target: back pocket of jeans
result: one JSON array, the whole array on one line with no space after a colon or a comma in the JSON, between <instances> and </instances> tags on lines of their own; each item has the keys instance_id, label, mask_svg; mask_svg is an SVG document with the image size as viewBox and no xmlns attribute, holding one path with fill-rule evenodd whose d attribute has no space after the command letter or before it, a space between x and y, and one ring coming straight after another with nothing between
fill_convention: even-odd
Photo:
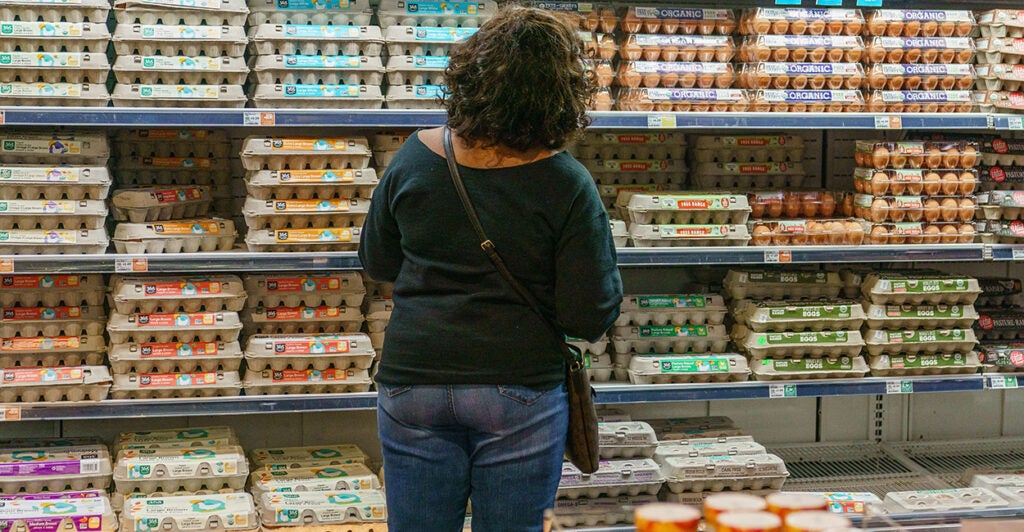
<instances>
[{"instance_id":1,"label":"back pocket of jeans","mask_svg":"<svg viewBox=\"0 0 1024 532\"><path fill-rule=\"evenodd\" d=\"M546 392L533 389L525 386L517 385L499 385L498 390L501 395L520 403L529 406L539 401Z\"/></svg>"},{"instance_id":2,"label":"back pocket of jeans","mask_svg":"<svg viewBox=\"0 0 1024 532\"><path fill-rule=\"evenodd\" d=\"M386 385L378 383L377 386L379 390L384 392L389 398L393 398L400 395L412 390L413 386L411 385L399 385L395 386L391 385Z\"/></svg>"}]
</instances>

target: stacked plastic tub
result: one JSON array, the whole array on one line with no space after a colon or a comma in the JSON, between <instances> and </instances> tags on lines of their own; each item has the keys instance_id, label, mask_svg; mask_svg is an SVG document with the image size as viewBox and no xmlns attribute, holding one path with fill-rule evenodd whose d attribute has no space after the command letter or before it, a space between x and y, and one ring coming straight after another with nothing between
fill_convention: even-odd
<instances>
[{"instance_id":1,"label":"stacked plastic tub","mask_svg":"<svg viewBox=\"0 0 1024 532\"><path fill-rule=\"evenodd\" d=\"M111 152L106 135L93 133L25 133L11 131L0 134L4 148L0 158L0 201L3 207L0 211L0 254L103 254L110 243L105 228L107 209L105 202L111 182L107 164Z\"/></svg>"},{"instance_id":2,"label":"stacked plastic tub","mask_svg":"<svg viewBox=\"0 0 1024 532\"><path fill-rule=\"evenodd\" d=\"M369 337L360 333L363 323L362 304L366 295L361 276L358 272L338 272L325 274L256 274L245 277L246 291L249 295L248 307L243 318L248 339L245 352L247 367L244 383L246 395L277 394L366 392L371 386L370 368L376 356Z\"/></svg>"},{"instance_id":3,"label":"stacked plastic tub","mask_svg":"<svg viewBox=\"0 0 1024 532\"><path fill-rule=\"evenodd\" d=\"M246 296L241 279L231 275L220 275L209 277L149 277L116 275L111 278L109 298L112 311L107 327L110 339L109 359L115 376L111 394L116 399L187 397L208 397L238 395L242 389L239 371L242 353L238 340L243 326L237 312L244 307Z\"/></svg>"},{"instance_id":4,"label":"stacked plastic tub","mask_svg":"<svg viewBox=\"0 0 1024 532\"><path fill-rule=\"evenodd\" d=\"M276 2L269 0L250 0L250 52L253 74L251 98L257 107L294 108L319 108L380 109L383 103L381 87L384 75L381 29L371 25L372 11L367 0L319 3L314 1Z\"/></svg>"},{"instance_id":5,"label":"stacked plastic tub","mask_svg":"<svg viewBox=\"0 0 1024 532\"><path fill-rule=\"evenodd\" d=\"M244 57L247 42L244 26L248 10L243 0L120 0L114 3L118 23L113 38L117 58L113 69L118 82L113 94L114 106L125 107L244 107L247 101L243 88L248 72Z\"/></svg>"},{"instance_id":6,"label":"stacked plastic tub","mask_svg":"<svg viewBox=\"0 0 1024 532\"><path fill-rule=\"evenodd\" d=\"M109 0L85 0L78 2L53 2L42 0L11 0L3 2L0 10L0 105L45 106L106 106L110 98L106 84L110 66L106 54L110 36L106 23L110 7Z\"/></svg>"}]
</instances>

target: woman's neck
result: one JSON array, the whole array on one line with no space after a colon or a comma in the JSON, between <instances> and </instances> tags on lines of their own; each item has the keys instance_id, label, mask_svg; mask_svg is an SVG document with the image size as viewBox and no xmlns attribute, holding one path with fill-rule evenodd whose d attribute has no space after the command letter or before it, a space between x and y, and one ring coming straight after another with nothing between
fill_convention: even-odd
<instances>
[{"instance_id":1,"label":"woman's neck","mask_svg":"<svg viewBox=\"0 0 1024 532\"><path fill-rule=\"evenodd\" d=\"M458 163L467 167L484 169L513 167L531 163L555 155L559 151L541 147L532 148L523 151L500 145L486 146L487 142L479 141L468 141L457 134L453 134L453 145ZM440 155L444 156L443 139L444 127L420 131L420 140L432 150Z\"/></svg>"}]
</instances>

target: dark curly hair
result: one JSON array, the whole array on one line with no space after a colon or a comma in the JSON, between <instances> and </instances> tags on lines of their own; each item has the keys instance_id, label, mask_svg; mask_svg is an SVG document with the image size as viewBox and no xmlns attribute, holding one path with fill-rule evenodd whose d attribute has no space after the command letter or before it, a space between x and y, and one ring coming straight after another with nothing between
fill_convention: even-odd
<instances>
[{"instance_id":1,"label":"dark curly hair","mask_svg":"<svg viewBox=\"0 0 1024 532\"><path fill-rule=\"evenodd\" d=\"M445 74L446 91L443 100L448 113L447 125L468 141L481 143L483 147L503 146L522 151L538 147L561 149L590 123L585 111L595 91L594 74L584 63L586 52L573 24L560 13L510 4L503 7L472 36L453 50Z\"/></svg>"}]
</instances>

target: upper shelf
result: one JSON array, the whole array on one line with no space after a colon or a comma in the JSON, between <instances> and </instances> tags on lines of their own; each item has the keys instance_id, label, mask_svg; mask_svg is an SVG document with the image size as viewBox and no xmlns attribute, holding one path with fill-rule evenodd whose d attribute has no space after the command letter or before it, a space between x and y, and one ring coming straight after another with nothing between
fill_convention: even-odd
<instances>
[{"instance_id":1,"label":"upper shelf","mask_svg":"<svg viewBox=\"0 0 1024 532\"><path fill-rule=\"evenodd\" d=\"M27 107L0 107L0 124L20 126L201 127L265 127L272 126L295 127L430 127L444 124L445 112L437 110L376 110L318 109L306 110L117 108ZM634 129L732 128L739 129L929 129L1022 130L1021 115L967 114L906 114L900 115L861 113L690 113L594 112L592 127Z\"/></svg>"}]
</instances>

